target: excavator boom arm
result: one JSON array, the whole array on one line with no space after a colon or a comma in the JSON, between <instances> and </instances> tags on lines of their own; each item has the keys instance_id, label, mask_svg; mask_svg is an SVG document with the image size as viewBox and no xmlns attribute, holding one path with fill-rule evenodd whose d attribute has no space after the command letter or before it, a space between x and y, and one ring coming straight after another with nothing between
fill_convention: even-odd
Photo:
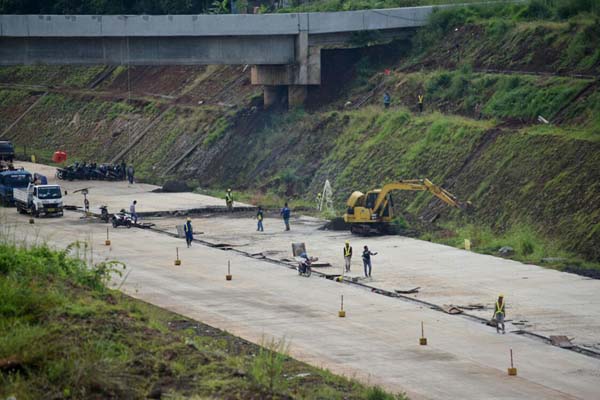
<instances>
[{"instance_id":1,"label":"excavator boom arm","mask_svg":"<svg viewBox=\"0 0 600 400\"><path fill-rule=\"evenodd\" d=\"M456 197L446 190L434 184L427 179L415 179L411 180L402 180L384 185L377 198L375 203L374 210L379 210L385 202L389 193L395 190L422 191L428 191L446 203L454 207L460 208L464 208L463 203L459 202Z\"/></svg>"}]
</instances>

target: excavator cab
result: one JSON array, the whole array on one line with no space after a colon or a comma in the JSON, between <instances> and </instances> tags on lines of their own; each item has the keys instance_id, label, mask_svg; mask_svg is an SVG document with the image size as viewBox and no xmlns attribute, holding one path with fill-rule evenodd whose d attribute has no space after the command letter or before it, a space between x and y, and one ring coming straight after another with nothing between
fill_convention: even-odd
<instances>
[{"instance_id":1,"label":"excavator cab","mask_svg":"<svg viewBox=\"0 0 600 400\"><path fill-rule=\"evenodd\" d=\"M377 198L379 194L380 190L375 190L367 193L365 207L372 210L375 206Z\"/></svg>"},{"instance_id":2,"label":"excavator cab","mask_svg":"<svg viewBox=\"0 0 600 400\"><path fill-rule=\"evenodd\" d=\"M382 218L387 221L393 217L393 207L391 194L389 193L385 195L385 199L379 206L376 210L377 205L377 201L382 190L378 189L377 190L369 191L366 196L366 202L365 207L370 210L371 214L371 219L378 218Z\"/></svg>"}]
</instances>

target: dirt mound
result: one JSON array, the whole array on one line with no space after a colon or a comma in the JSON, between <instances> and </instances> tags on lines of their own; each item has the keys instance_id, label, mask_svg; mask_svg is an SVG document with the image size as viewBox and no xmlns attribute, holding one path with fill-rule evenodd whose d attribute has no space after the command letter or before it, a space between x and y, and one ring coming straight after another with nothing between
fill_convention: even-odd
<instances>
[{"instance_id":1,"label":"dirt mound","mask_svg":"<svg viewBox=\"0 0 600 400\"><path fill-rule=\"evenodd\" d=\"M350 225L346 223L342 217L337 217L332 219L320 228L320 230L342 231L350 231Z\"/></svg>"},{"instance_id":2,"label":"dirt mound","mask_svg":"<svg viewBox=\"0 0 600 400\"><path fill-rule=\"evenodd\" d=\"M162 187L162 192L178 193L179 192L189 192L192 190L191 189L186 182L182 181L177 181L172 180L165 182L165 183Z\"/></svg>"}]
</instances>

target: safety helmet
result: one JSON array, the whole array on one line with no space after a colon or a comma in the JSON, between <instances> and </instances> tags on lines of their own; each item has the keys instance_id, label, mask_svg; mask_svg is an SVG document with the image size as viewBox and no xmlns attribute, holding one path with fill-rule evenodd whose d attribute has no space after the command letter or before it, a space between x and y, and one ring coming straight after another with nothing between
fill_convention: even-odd
<instances>
[{"instance_id":1,"label":"safety helmet","mask_svg":"<svg viewBox=\"0 0 600 400\"><path fill-rule=\"evenodd\" d=\"M230 187L229 189L227 189L228 192L232 192L231 191Z\"/></svg>"},{"instance_id":2,"label":"safety helmet","mask_svg":"<svg viewBox=\"0 0 600 400\"><path fill-rule=\"evenodd\" d=\"M191 218L189 217L188 216L187 221L191 221Z\"/></svg>"},{"instance_id":3,"label":"safety helmet","mask_svg":"<svg viewBox=\"0 0 600 400\"><path fill-rule=\"evenodd\" d=\"M499 298L503 298L505 296L503 294L499 294Z\"/></svg>"},{"instance_id":4,"label":"safety helmet","mask_svg":"<svg viewBox=\"0 0 600 400\"><path fill-rule=\"evenodd\" d=\"M349 244L349 241L345 241L345 244Z\"/></svg>"}]
</instances>

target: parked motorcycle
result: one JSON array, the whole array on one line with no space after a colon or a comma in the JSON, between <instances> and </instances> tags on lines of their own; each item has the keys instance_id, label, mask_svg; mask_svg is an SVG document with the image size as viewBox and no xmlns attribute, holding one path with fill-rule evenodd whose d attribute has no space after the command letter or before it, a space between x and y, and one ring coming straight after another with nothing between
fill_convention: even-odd
<instances>
[{"instance_id":1,"label":"parked motorcycle","mask_svg":"<svg viewBox=\"0 0 600 400\"><path fill-rule=\"evenodd\" d=\"M113 228L116 228L120 226L125 226L126 228L130 228L132 227L134 223L133 219L129 213L125 212L125 210L121 210L121 212L117 214L114 214L112 218L112 224Z\"/></svg>"},{"instance_id":2,"label":"parked motorcycle","mask_svg":"<svg viewBox=\"0 0 600 400\"><path fill-rule=\"evenodd\" d=\"M108 164L84 163L76 162L63 168L57 168L56 175L57 178L63 180L109 180L113 181L125 179L125 172L120 164Z\"/></svg>"}]
</instances>

